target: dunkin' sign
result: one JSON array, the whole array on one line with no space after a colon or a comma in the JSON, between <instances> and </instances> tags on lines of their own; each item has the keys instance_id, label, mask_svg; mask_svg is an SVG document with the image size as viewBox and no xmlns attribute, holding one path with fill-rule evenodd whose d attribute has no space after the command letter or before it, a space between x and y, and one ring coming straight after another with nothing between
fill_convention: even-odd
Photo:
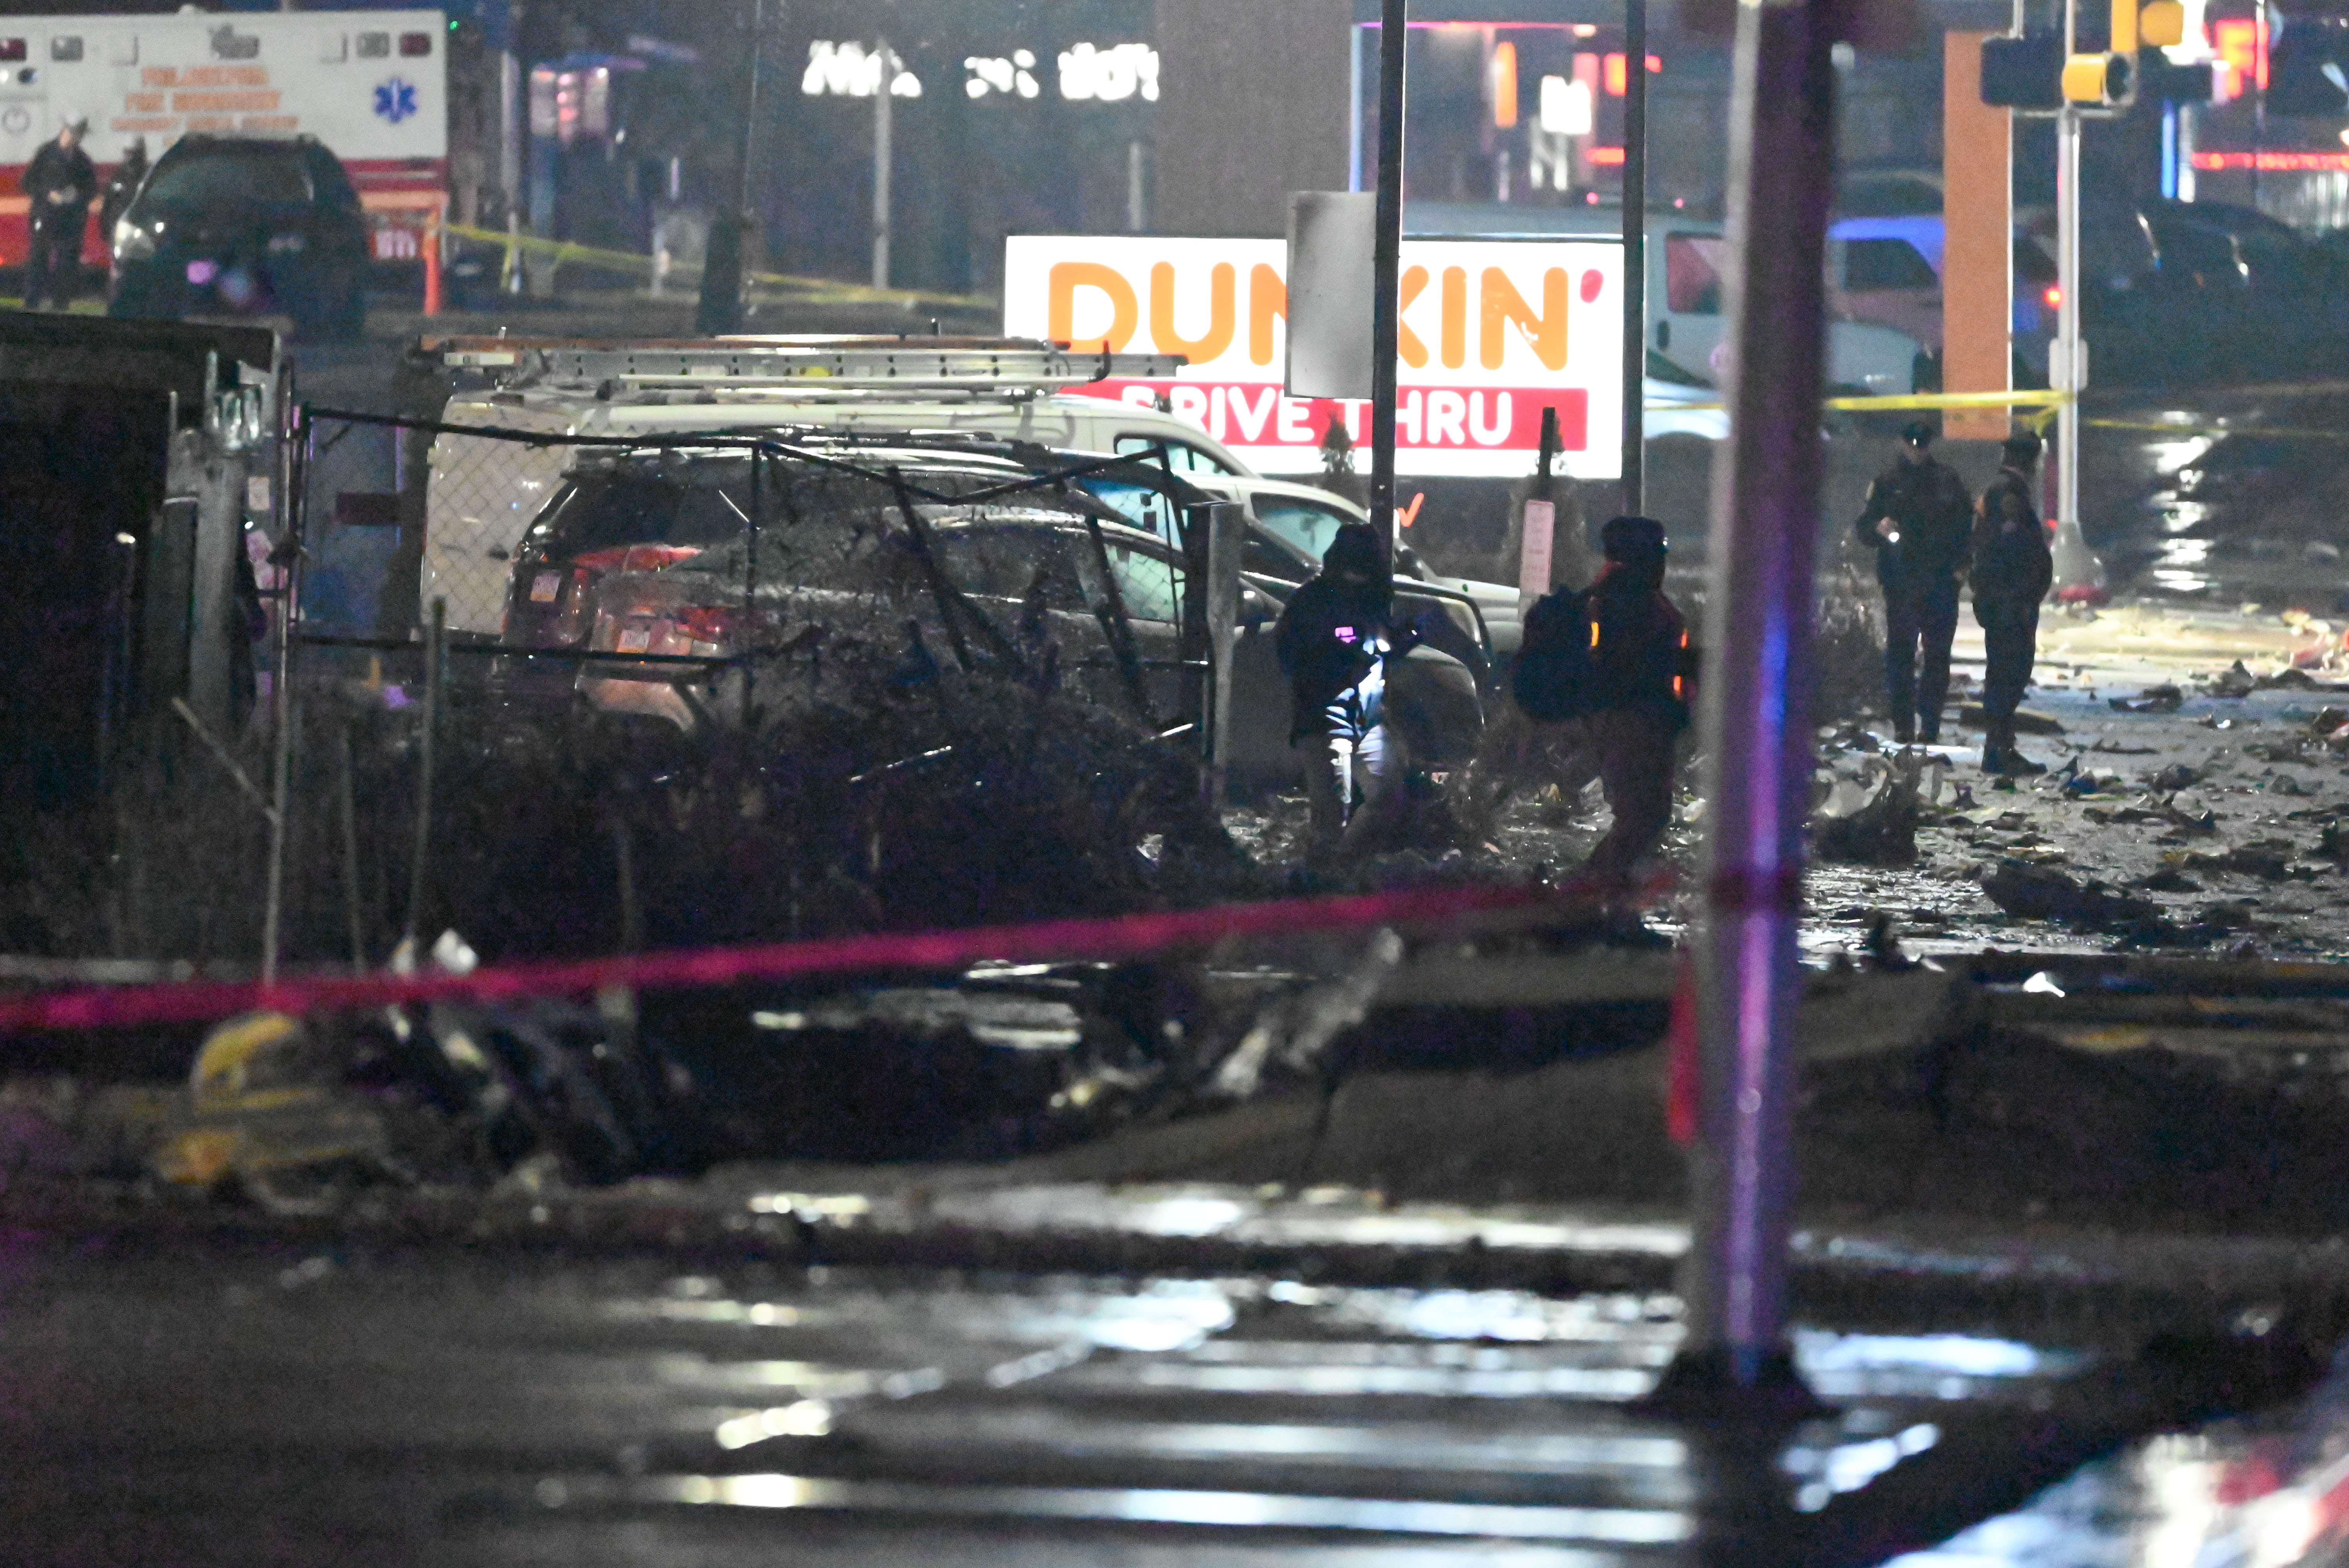
<instances>
[{"instance_id":1,"label":"dunkin' sign","mask_svg":"<svg viewBox=\"0 0 2349 1568\"><path fill-rule=\"evenodd\" d=\"M1523 476L1533 469L1545 407L1558 410L1564 471L1581 478L1614 478L1620 472L1621 247L1607 241L1406 240L1402 247L1398 471L1410 476ZM1098 382L1092 394L1149 405L1164 398L1174 413L1196 422L1262 472L1299 473L1318 468L1317 446L1333 417L1367 447L1367 401L1297 398L1285 394L1286 246L1283 241L1021 235L1006 240L1005 333L1071 342L1078 347L1185 355L1189 365L1174 380Z\"/></svg>"}]
</instances>

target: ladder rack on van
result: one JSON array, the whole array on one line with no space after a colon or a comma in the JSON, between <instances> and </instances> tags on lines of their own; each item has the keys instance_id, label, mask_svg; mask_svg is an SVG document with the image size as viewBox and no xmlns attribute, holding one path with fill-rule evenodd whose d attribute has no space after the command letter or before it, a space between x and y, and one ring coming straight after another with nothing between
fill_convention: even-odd
<instances>
[{"instance_id":1,"label":"ladder rack on van","mask_svg":"<svg viewBox=\"0 0 2349 1568\"><path fill-rule=\"evenodd\" d=\"M1036 340L854 338L699 339L634 342L452 337L423 344L445 368L484 371L507 387L555 385L636 389L793 387L814 393L885 390L914 392L1048 392L1105 380L1173 377L1186 362L1182 356L1075 351L1065 346Z\"/></svg>"}]
</instances>

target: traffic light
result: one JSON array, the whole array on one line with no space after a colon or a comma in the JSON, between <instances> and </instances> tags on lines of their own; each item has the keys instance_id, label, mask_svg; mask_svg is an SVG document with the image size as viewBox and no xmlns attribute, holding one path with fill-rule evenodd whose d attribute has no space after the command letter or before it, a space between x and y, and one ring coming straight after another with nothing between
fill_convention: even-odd
<instances>
[{"instance_id":1,"label":"traffic light","mask_svg":"<svg viewBox=\"0 0 2349 1568\"><path fill-rule=\"evenodd\" d=\"M2134 100L2135 77L2133 56L2115 51L2073 54L2064 60L2061 77L2061 95L2065 103L2102 107L2122 107Z\"/></svg>"},{"instance_id":2,"label":"traffic light","mask_svg":"<svg viewBox=\"0 0 2349 1568\"><path fill-rule=\"evenodd\" d=\"M2064 53L2062 36L2049 33L2017 36L1992 36L1982 41L1981 63L1981 98L1986 105L2021 110L2044 112L2061 108L2064 101L2061 87Z\"/></svg>"},{"instance_id":3,"label":"traffic light","mask_svg":"<svg viewBox=\"0 0 2349 1568\"><path fill-rule=\"evenodd\" d=\"M2183 39L2185 18L2181 0L2112 0L2101 17L2092 6L2071 6L2072 31L2068 36L2054 33L1989 38L1982 46L1982 93L1984 103L2031 112L2048 112L2067 107L2122 108L2132 102L2139 86L2138 50L2174 46Z\"/></svg>"}]
</instances>

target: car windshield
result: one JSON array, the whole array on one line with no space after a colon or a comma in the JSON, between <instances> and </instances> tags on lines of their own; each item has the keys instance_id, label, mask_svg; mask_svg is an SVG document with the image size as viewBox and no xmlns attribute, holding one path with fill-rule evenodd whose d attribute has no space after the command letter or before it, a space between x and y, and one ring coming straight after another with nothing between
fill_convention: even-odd
<instances>
[{"instance_id":1,"label":"car windshield","mask_svg":"<svg viewBox=\"0 0 2349 1568\"><path fill-rule=\"evenodd\" d=\"M731 539L748 529L750 502L747 464L699 465L677 474L602 471L580 475L564 487L542 514L533 531L550 553L574 555L642 543L708 546Z\"/></svg>"},{"instance_id":2,"label":"car windshield","mask_svg":"<svg viewBox=\"0 0 2349 1568\"><path fill-rule=\"evenodd\" d=\"M1268 529L1304 552L1318 563L1334 540L1340 525L1350 520L1333 508L1298 499L1258 494L1256 500L1257 517Z\"/></svg>"},{"instance_id":3,"label":"car windshield","mask_svg":"<svg viewBox=\"0 0 2349 1568\"><path fill-rule=\"evenodd\" d=\"M294 205L309 203L314 193L297 149L243 149L192 151L182 157L165 159L150 177L143 191L141 204L202 206L253 203Z\"/></svg>"}]
</instances>

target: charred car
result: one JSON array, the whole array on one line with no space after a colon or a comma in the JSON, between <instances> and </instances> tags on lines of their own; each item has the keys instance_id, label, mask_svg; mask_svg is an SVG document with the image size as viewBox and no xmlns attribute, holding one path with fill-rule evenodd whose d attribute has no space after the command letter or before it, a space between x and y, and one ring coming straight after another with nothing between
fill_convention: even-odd
<instances>
[{"instance_id":1,"label":"charred car","mask_svg":"<svg viewBox=\"0 0 2349 1568\"><path fill-rule=\"evenodd\" d=\"M758 712L742 686L748 679L766 707L822 697L825 665L884 662L913 682L955 667L988 666L1117 707L1161 732L1180 731L1198 717L1206 670L1203 543L1178 524L1171 537L1145 529L1088 491L978 453L854 445L763 459L755 482L749 453L719 448L624 451L577 465L566 486L584 509L646 507L653 517L742 515L732 538L623 560L596 577L587 595L587 652L575 687L595 707L691 727ZM1234 668L1233 765L1244 774L1278 778L1290 773L1287 698L1269 634L1293 582L1245 572ZM1391 705L1415 756L1440 766L1472 752L1483 723L1476 678L1464 663L1431 646L1410 655L1391 682ZM616 520L594 525L597 538L630 531Z\"/></svg>"}]
</instances>

